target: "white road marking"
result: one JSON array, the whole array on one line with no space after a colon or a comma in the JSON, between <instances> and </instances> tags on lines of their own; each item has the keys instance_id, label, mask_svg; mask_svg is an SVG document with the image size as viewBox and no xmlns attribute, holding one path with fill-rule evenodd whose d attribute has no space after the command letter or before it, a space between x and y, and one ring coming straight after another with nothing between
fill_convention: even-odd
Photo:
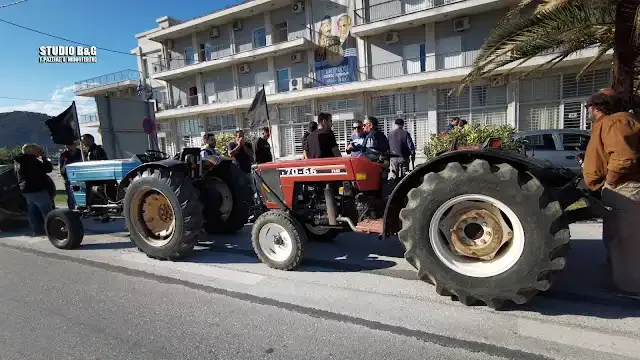
<instances>
[{"instance_id":1,"label":"white road marking","mask_svg":"<svg viewBox=\"0 0 640 360\"><path fill-rule=\"evenodd\" d=\"M128 253L120 256L120 258L124 260L172 270L177 270L189 273L210 277L248 285L253 285L258 283L264 279L262 275L227 269L222 268L211 265L206 265L193 263L171 262L163 262L149 258L145 255L140 253Z\"/></svg>"},{"instance_id":2,"label":"white road marking","mask_svg":"<svg viewBox=\"0 0 640 360\"><path fill-rule=\"evenodd\" d=\"M538 339L591 350L624 356L632 358L640 358L640 341L636 339L572 327L524 319L518 319L518 331L520 335L526 336Z\"/></svg>"}]
</instances>

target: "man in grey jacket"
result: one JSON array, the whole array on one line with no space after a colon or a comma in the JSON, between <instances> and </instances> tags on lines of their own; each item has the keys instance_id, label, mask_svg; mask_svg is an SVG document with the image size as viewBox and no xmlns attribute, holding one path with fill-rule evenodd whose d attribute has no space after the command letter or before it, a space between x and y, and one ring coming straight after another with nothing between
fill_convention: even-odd
<instances>
[{"instance_id":1,"label":"man in grey jacket","mask_svg":"<svg viewBox=\"0 0 640 360\"><path fill-rule=\"evenodd\" d=\"M395 120L395 129L390 132L388 137L391 152L399 157L391 158L390 164L392 176L395 178L402 177L409 171L409 161L415 162L415 146L411 135L404 128L404 120L399 118Z\"/></svg>"}]
</instances>

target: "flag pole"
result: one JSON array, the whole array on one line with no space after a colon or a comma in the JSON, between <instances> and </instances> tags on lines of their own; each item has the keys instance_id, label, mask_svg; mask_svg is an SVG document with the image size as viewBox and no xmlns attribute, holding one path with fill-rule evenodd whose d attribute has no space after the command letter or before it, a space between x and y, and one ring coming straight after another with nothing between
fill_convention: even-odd
<instances>
[{"instance_id":1,"label":"flag pole","mask_svg":"<svg viewBox=\"0 0 640 360\"><path fill-rule=\"evenodd\" d=\"M74 100L72 104L76 127L77 133L79 137L80 145L80 150L81 156L83 163L85 160L85 156L82 148L81 133L79 124L79 120L77 114L76 105Z\"/></svg>"},{"instance_id":2,"label":"flag pole","mask_svg":"<svg viewBox=\"0 0 640 360\"><path fill-rule=\"evenodd\" d=\"M262 84L262 90L264 94L265 98L265 108L266 112L267 122L269 129L269 135L270 133L269 139L271 143L270 150L271 155L273 160L275 160L274 152L273 147L273 136L271 136L272 128L271 128L269 112L268 105L266 99L266 92L264 86L264 84Z\"/></svg>"}]
</instances>

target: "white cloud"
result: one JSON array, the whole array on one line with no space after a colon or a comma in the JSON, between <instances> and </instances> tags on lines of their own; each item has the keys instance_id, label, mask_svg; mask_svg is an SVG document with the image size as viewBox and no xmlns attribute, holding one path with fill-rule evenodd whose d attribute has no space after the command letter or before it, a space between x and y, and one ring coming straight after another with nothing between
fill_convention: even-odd
<instances>
[{"instance_id":1,"label":"white cloud","mask_svg":"<svg viewBox=\"0 0 640 360\"><path fill-rule=\"evenodd\" d=\"M70 86L56 87L49 97L49 101L26 101L22 104L5 106L0 106L0 113L15 111L26 111L42 113L52 116L56 116L65 110L71 105L72 101L76 102L77 113L80 114L95 112L96 107L95 102L92 98L82 97L74 95L74 85L68 85Z\"/></svg>"}]
</instances>

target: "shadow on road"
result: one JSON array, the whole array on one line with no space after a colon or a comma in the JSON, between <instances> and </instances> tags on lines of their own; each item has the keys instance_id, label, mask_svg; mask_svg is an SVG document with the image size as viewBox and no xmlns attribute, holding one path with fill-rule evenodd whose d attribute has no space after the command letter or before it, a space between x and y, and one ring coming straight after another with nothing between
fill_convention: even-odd
<instances>
[{"instance_id":1,"label":"shadow on road","mask_svg":"<svg viewBox=\"0 0 640 360\"><path fill-rule=\"evenodd\" d=\"M587 239L573 239L566 270L558 277L549 291L541 293L530 303L524 306L514 307L510 310L535 312L540 314L553 316L570 315L579 315L596 317L608 319L618 319L634 317L640 317L640 301L616 296L601 289L600 285L608 279L608 275L604 260L605 250L601 240Z\"/></svg>"}]
</instances>

